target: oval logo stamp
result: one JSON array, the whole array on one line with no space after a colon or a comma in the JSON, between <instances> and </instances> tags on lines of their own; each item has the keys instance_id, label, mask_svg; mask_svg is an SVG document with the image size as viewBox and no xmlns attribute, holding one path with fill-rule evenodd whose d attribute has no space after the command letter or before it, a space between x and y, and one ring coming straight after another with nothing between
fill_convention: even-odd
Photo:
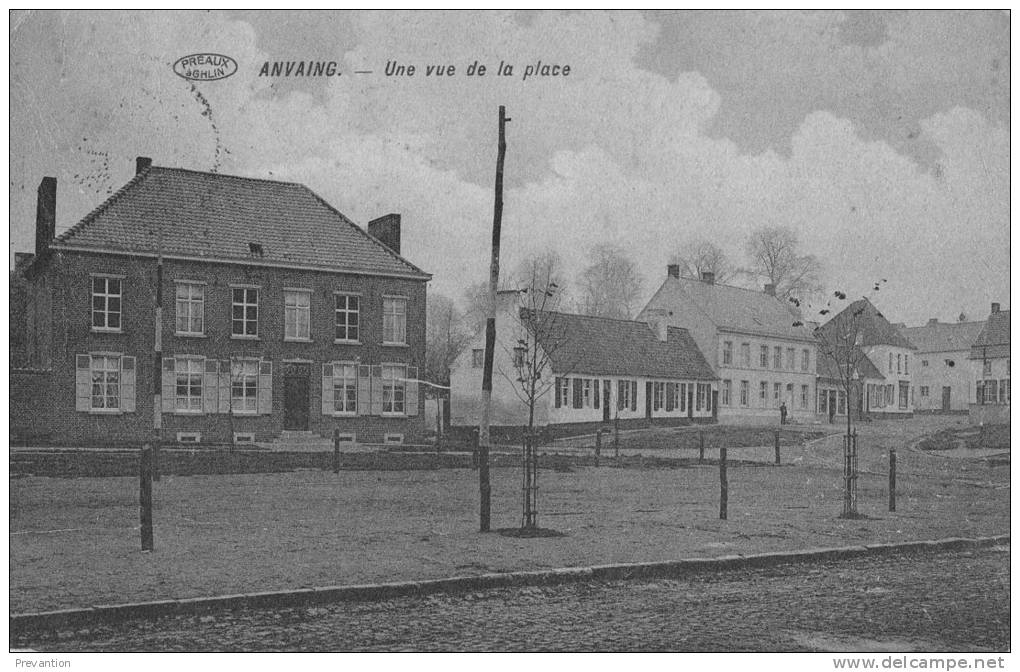
<instances>
[{"instance_id":1,"label":"oval logo stamp","mask_svg":"<svg viewBox=\"0 0 1020 672\"><path fill-rule=\"evenodd\" d=\"M227 78L236 73L238 68L237 62L231 57L219 54L209 53L201 53L185 56L177 60L173 65L174 72L182 78L194 81L213 81Z\"/></svg>"}]
</instances>

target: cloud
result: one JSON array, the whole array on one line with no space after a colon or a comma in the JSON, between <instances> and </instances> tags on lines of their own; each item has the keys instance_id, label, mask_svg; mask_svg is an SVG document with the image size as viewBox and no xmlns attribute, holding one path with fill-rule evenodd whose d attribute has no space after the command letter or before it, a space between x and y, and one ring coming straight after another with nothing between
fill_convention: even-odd
<instances>
[{"instance_id":1,"label":"cloud","mask_svg":"<svg viewBox=\"0 0 1020 672\"><path fill-rule=\"evenodd\" d=\"M801 110L798 94L805 81L826 80L825 87L904 88L910 77L890 74L889 61L930 29L915 23L891 23L881 47L841 43L842 15L738 15L746 51L731 54L724 86L709 74L688 69L669 76L637 66L640 55L667 38L657 23L635 13L541 13L528 23L509 13L350 14L343 72L316 91L278 91L253 65L279 56L261 51L260 35L247 23L222 14L45 15L24 21L12 41L12 230L21 250L30 247L35 183L58 167L61 186L58 229L66 228L130 177L133 156L150 154L158 163L303 182L360 224L387 212L403 213L405 256L435 275L431 289L455 297L488 272L498 104L509 107L503 267L532 252L556 249L575 274L595 242L616 242L638 261L650 289L658 285L669 257L685 240L707 236L740 261L745 232L762 223L792 226L807 250L823 259L831 283L852 292L865 292L877 277L889 278L880 303L897 320L922 321L936 305L946 319L965 309L976 316L992 297L1008 297L1008 133L984 111L957 104L917 118L918 138L936 149L938 165L921 163L895 139L875 135L873 122L821 107L800 112L789 131L787 149L751 151L718 131L719 118L751 110L764 68L797 61L785 90L790 110ZM193 89L168 68L181 54L220 50L247 66L231 79ZM387 60L418 65L453 63L460 70L476 60L491 68L483 81L461 76L445 79L384 77ZM520 66L539 60L571 64L570 76L557 80L498 78L494 71L500 60ZM717 32L732 24L697 16L693 22ZM749 85L749 103L729 97L740 80ZM375 70L374 75L354 76L353 68ZM932 81L947 82L941 68Z\"/></svg>"}]
</instances>

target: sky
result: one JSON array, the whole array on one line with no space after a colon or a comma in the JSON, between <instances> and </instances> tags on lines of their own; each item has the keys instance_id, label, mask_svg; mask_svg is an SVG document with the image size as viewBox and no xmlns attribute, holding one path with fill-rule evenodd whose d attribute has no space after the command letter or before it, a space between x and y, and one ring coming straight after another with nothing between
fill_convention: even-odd
<instances>
[{"instance_id":1,"label":"sky","mask_svg":"<svg viewBox=\"0 0 1020 672\"><path fill-rule=\"evenodd\" d=\"M403 215L403 256L434 275L429 290L460 299L468 285L488 278L499 104L508 113L502 255L504 269L531 254L555 250L576 276L593 244L619 244L637 264L644 279L643 302L661 285L670 256L698 237L714 241L740 264L747 231L762 225L790 226L799 236L802 249L822 260L825 285L854 297L867 294L891 321L918 325L928 320L985 319L992 301L1009 306L1009 15L1005 12L412 12L12 12L10 27L10 252L33 249L36 188L44 175L58 178L57 233L69 228L133 176L135 156L150 156L156 164L304 183L360 225L391 211ZM238 61L238 72L225 80L193 83L174 74L172 63L194 52L225 54ZM265 61L337 61L339 77L259 77ZM527 65L570 65L569 75L523 77ZM416 66L414 76L386 76L388 63ZM425 76L427 65L454 65L454 76ZM487 67L485 76L466 74L473 62ZM497 75L500 62L514 66L512 76Z\"/></svg>"}]
</instances>

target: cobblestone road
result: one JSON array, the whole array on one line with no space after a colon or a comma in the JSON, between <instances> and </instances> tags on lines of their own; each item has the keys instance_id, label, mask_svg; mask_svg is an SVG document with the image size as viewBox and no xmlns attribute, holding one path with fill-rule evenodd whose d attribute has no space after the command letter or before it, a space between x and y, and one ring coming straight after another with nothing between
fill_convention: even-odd
<instances>
[{"instance_id":1,"label":"cobblestone road","mask_svg":"<svg viewBox=\"0 0 1020 672\"><path fill-rule=\"evenodd\" d=\"M546 588L518 588L363 603L166 618L14 639L11 646L47 651L789 651L954 651L1009 650L1009 548L995 548L938 554L849 560L699 576L692 579L573 584Z\"/></svg>"}]
</instances>

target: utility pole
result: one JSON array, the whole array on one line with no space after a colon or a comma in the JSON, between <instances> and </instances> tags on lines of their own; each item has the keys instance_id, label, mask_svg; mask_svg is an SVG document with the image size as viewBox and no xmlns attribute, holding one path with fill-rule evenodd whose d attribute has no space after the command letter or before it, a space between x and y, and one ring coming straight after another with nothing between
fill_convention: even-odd
<instances>
[{"instance_id":1,"label":"utility pole","mask_svg":"<svg viewBox=\"0 0 1020 672\"><path fill-rule=\"evenodd\" d=\"M154 381L153 396L154 418L154 442L152 456L152 467L153 479L158 481L160 472L160 456L162 440L162 378L163 374L162 359L162 329L163 321L162 316L163 294L163 231L161 222L157 222L157 250L154 339Z\"/></svg>"},{"instance_id":2,"label":"utility pole","mask_svg":"<svg viewBox=\"0 0 1020 672\"><path fill-rule=\"evenodd\" d=\"M495 193L490 272L488 315L486 322L485 351L482 387L483 410L479 431L479 448L480 532L490 531L491 489L489 474L490 424L491 410L493 360L494 356L496 306L499 270L499 258L502 212L503 206L503 171L506 147L505 138L505 125L508 120L505 113L505 106L501 105L499 109L498 150L495 183Z\"/></svg>"}]
</instances>

